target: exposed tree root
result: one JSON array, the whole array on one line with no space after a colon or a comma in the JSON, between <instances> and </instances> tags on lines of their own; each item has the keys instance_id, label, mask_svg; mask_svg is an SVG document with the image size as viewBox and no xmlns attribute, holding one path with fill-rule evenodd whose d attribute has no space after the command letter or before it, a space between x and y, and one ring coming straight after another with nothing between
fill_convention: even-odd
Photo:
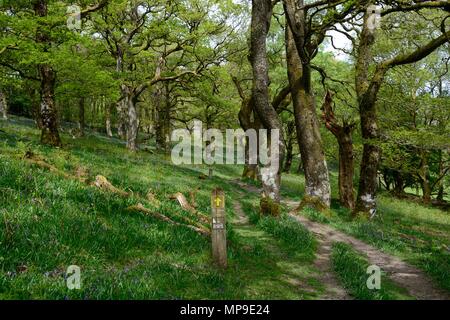
<instances>
[{"instance_id":1,"label":"exposed tree root","mask_svg":"<svg viewBox=\"0 0 450 320\"><path fill-rule=\"evenodd\" d=\"M51 172L59 175L69 179L77 179L78 181L78 178L69 174L68 174L52 165L46 162L46 160L39 156L30 151L31 150L27 151L24 157L24 160L29 163L48 170Z\"/></svg>"},{"instance_id":2,"label":"exposed tree root","mask_svg":"<svg viewBox=\"0 0 450 320\"><path fill-rule=\"evenodd\" d=\"M143 213L145 215L150 216L155 218L173 225L186 227L204 236L205 236L209 237L211 233L210 232L210 231L204 228L197 227L189 224L183 224L175 221L166 216L156 212L150 210L146 208L141 204L137 204L139 205L128 207L127 210L132 211Z\"/></svg>"},{"instance_id":3,"label":"exposed tree root","mask_svg":"<svg viewBox=\"0 0 450 320\"><path fill-rule=\"evenodd\" d=\"M280 204L275 202L275 201L268 197L262 197L260 200L260 213L264 216L273 216L277 217L280 216Z\"/></svg>"},{"instance_id":4,"label":"exposed tree root","mask_svg":"<svg viewBox=\"0 0 450 320\"><path fill-rule=\"evenodd\" d=\"M187 200L185 196L180 192L178 192L170 197L171 200L177 200L180 205L182 209L195 215L199 218L202 223L209 224L211 223L211 218L195 209L195 207L190 204ZM194 202L195 200L195 194L194 196ZM191 196L191 201L192 199L192 194Z\"/></svg>"},{"instance_id":5,"label":"exposed tree root","mask_svg":"<svg viewBox=\"0 0 450 320\"><path fill-rule=\"evenodd\" d=\"M156 197L152 190L149 190L146 196L146 200L147 200L152 204L158 207L159 207L161 203Z\"/></svg>"},{"instance_id":6,"label":"exposed tree root","mask_svg":"<svg viewBox=\"0 0 450 320\"><path fill-rule=\"evenodd\" d=\"M333 214L325 204L324 205L320 198L316 197L308 196L305 195L301 202L299 206L295 211L299 212L300 211L307 207L312 208L324 214L329 217Z\"/></svg>"},{"instance_id":7,"label":"exposed tree root","mask_svg":"<svg viewBox=\"0 0 450 320\"><path fill-rule=\"evenodd\" d=\"M104 190L117 194L124 197L129 197L131 193L129 193L117 188L110 183L104 176L100 175L98 175L97 177L96 175L96 179L92 184L92 185Z\"/></svg>"},{"instance_id":8,"label":"exposed tree root","mask_svg":"<svg viewBox=\"0 0 450 320\"><path fill-rule=\"evenodd\" d=\"M170 197L171 200L177 200L180 205L183 209L183 210L190 211L194 211L195 209L195 208L191 206L184 195L180 192L178 192Z\"/></svg>"}]
</instances>

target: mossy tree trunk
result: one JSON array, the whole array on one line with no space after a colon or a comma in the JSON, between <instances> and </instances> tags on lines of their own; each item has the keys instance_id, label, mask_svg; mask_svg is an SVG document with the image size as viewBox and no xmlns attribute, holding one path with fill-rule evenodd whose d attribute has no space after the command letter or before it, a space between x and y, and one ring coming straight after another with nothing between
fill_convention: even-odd
<instances>
[{"instance_id":1,"label":"mossy tree trunk","mask_svg":"<svg viewBox=\"0 0 450 320\"><path fill-rule=\"evenodd\" d=\"M39 64L38 68L40 79L40 92L41 96L40 109L40 116L42 124L41 139L41 143L53 146L61 146L61 141L58 129L57 120L57 115L55 103L55 93L56 73L50 64ZM36 42L44 46L44 51L49 52L51 45L51 38L49 32L41 27L38 27L36 38ZM40 17L46 17L48 13L48 5L46 0L38 0L33 2L35 14Z\"/></svg>"},{"instance_id":2,"label":"mossy tree trunk","mask_svg":"<svg viewBox=\"0 0 450 320\"><path fill-rule=\"evenodd\" d=\"M286 23L286 47L288 63L288 75L291 88L298 143L301 155L302 166L305 174L305 195L309 198L316 198L322 202L323 206L330 207L331 199L331 190L328 169L323 148L319 122L316 112L315 97L311 85L311 66L301 60L293 36L290 26Z\"/></svg>"}]
</instances>

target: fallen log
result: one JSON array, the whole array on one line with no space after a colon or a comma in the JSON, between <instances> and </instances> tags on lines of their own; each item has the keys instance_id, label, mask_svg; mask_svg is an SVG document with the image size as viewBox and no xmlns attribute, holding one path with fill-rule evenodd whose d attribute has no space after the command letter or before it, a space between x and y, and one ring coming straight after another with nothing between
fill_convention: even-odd
<instances>
[{"instance_id":1,"label":"fallen log","mask_svg":"<svg viewBox=\"0 0 450 320\"><path fill-rule=\"evenodd\" d=\"M173 225L186 227L204 236L210 236L210 231L203 228L199 228L199 227L187 224L183 224L175 221L164 215L157 212L152 211L146 208L141 204L137 204L139 205L132 206L126 209L129 211L133 211L142 213L147 216L150 216L155 218Z\"/></svg>"}]
</instances>

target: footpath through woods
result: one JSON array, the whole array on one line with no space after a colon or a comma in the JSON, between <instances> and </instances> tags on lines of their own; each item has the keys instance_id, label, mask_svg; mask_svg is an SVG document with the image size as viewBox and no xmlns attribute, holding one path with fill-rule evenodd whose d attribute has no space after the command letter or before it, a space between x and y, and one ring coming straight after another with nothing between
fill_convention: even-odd
<instances>
[{"instance_id":1,"label":"footpath through woods","mask_svg":"<svg viewBox=\"0 0 450 320\"><path fill-rule=\"evenodd\" d=\"M420 300L449 300L450 296L442 290L436 287L429 277L425 273L395 256L383 252L376 248L338 230L328 225L312 221L305 217L297 214L295 209L299 206L299 202L284 200L283 203L287 205L291 210L289 216L300 223L316 236L319 246L317 251L315 264L319 270L324 274L321 280L328 289L328 294L323 298L340 299L345 299L347 295L344 290L340 291L338 282L334 276L331 263L331 247L334 242L342 242L350 245L357 251L366 255L371 264L379 266L393 282L406 289L411 296ZM258 188L236 180L232 181L248 192L261 192Z\"/></svg>"},{"instance_id":2,"label":"footpath through woods","mask_svg":"<svg viewBox=\"0 0 450 320\"><path fill-rule=\"evenodd\" d=\"M316 299L329 300L336 300L351 299L345 290L339 283L335 277L333 272L327 272L331 267L329 258L329 254L331 250L331 243L326 244L319 240L319 248L314 262L310 271L314 279L320 283L323 289L319 291L309 284L304 271L300 270L298 263L300 262L288 257L282 248L278 247L276 240L272 236L261 230L256 229L253 225L251 225L248 218L244 212L239 201L234 201L234 210L236 217L231 221L234 225L234 229L241 237L255 240L261 243L278 259L277 264L279 264L285 272L283 276L284 280L290 284L296 286L305 293L305 297L310 296ZM322 252L327 247L329 252Z\"/></svg>"}]
</instances>

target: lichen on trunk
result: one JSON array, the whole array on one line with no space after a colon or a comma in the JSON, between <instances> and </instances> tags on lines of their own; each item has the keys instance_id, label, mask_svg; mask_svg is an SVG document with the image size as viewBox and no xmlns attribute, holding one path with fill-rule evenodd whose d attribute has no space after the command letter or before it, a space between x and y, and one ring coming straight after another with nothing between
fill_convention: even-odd
<instances>
[{"instance_id":1,"label":"lichen on trunk","mask_svg":"<svg viewBox=\"0 0 450 320\"><path fill-rule=\"evenodd\" d=\"M274 203L271 210L277 211L280 204L281 163L283 163L285 150L285 143L283 135L276 135L275 132L282 132L282 128L280 120L276 111L269 101L269 68L267 54L267 36L270 28L272 13L272 4L270 0L252 0L252 11L250 49L250 58L253 74L252 100L255 112L261 121L262 127L269 130L268 145L271 149L270 154L271 159L279 163L271 163L266 166L261 168L261 179L265 196L271 199Z\"/></svg>"}]
</instances>

